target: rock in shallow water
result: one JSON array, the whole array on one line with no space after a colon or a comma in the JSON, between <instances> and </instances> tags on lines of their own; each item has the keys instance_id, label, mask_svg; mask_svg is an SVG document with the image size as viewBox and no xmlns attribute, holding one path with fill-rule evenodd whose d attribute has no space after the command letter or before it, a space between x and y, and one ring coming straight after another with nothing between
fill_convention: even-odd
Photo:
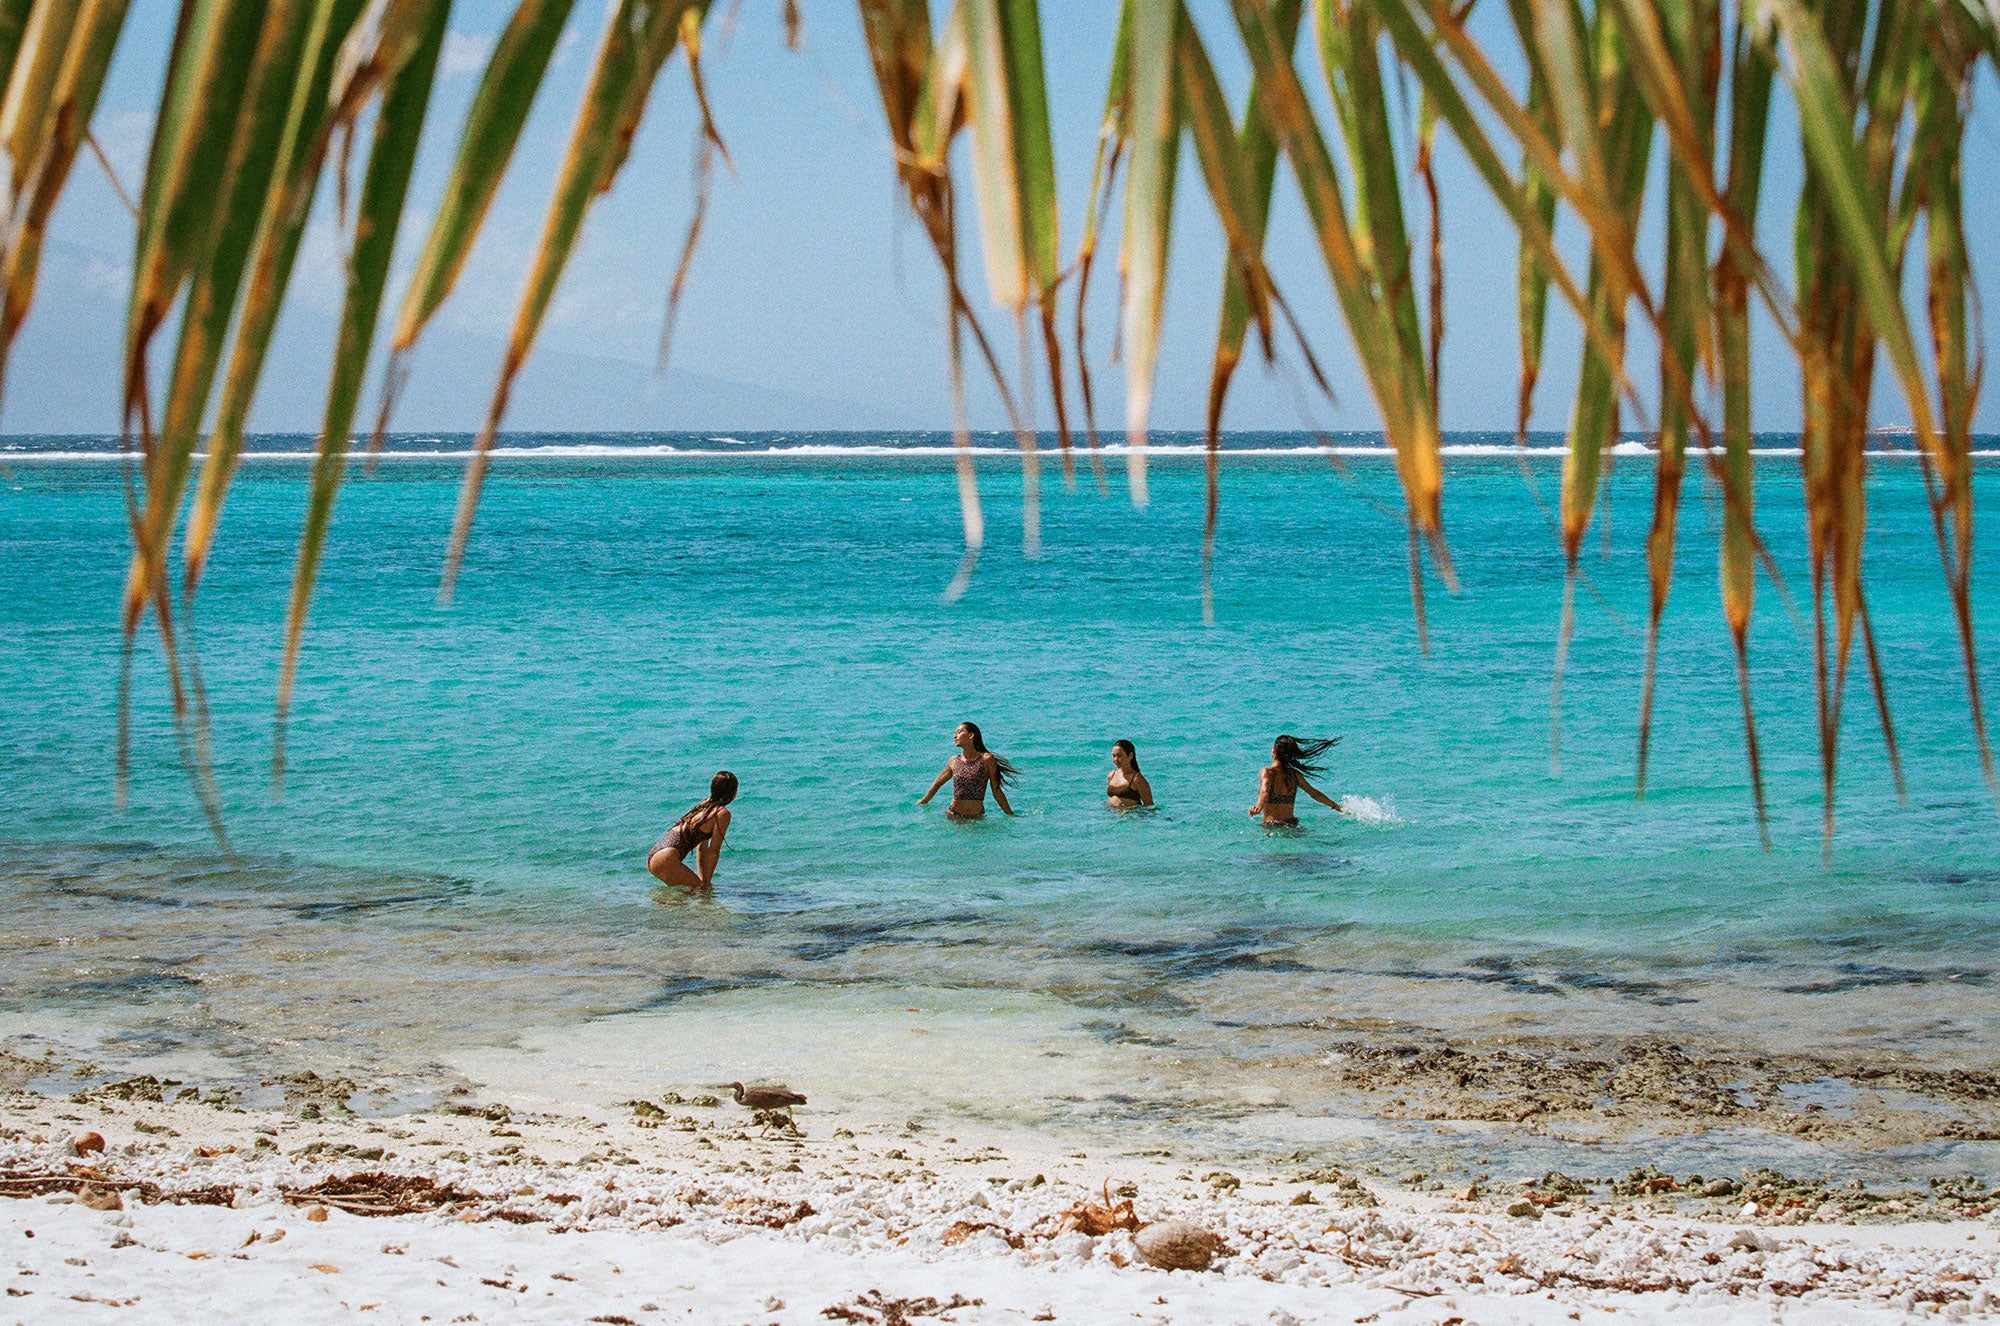
<instances>
[{"instance_id":1,"label":"rock in shallow water","mask_svg":"<svg viewBox=\"0 0 2000 1326\"><path fill-rule=\"evenodd\" d=\"M1185 1221L1168 1220L1146 1225L1137 1231L1133 1238L1139 1255L1148 1264L1161 1269L1207 1270L1223 1242L1216 1234Z\"/></svg>"}]
</instances>

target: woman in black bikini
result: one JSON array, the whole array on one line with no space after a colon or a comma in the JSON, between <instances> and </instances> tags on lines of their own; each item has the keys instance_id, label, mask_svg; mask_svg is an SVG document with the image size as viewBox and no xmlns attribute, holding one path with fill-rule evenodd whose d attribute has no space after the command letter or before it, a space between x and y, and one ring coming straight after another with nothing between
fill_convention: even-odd
<instances>
[{"instance_id":1,"label":"woman in black bikini","mask_svg":"<svg viewBox=\"0 0 2000 1326\"><path fill-rule=\"evenodd\" d=\"M953 784L953 797L947 813L950 817L964 819L983 817L985 793L990 781L996 803L1009 817L1014 815L1004 791L1004 783L1018 774L1010 762L987 751L979 727L971 722L963 722L955 730L953 740L961 752L949 761L918 804L927 805L948 780Z\"/></svg>"},{"instance_id":2,"label":"woman in black bikini","mask_svg":"<svg viewBox=\"0 0 2000 1326\"><path fill-rule=\"evenodd\" d=\"M1111 809L1127 809L1154 805L1150 784L1140 770L1134 745L1129 740L1121 739L1114 743L1111 754L1113 768L1107 775L1107 795Z\"/></svg>"},{"instance_id":3,"label":"woman in black bikini","mask_svg":"<svg viewBox=\"0 0 2000 1326\"><path fill-rule=\"evenodd\" d=\"M1324 771L1317 758L1335 745L1339 739L1305 740L1287 734L1278 736L1272 747L1272 763L1261 771L1258 800L1247 812L1252 817L1262 816L1265 826L1294 826L1299 824L1294 812L1296 796L1300 790L1336 812L1342 812L1339 804L1312 786L1306 776L1317 776Z\"/></svg>"},{"instance_id":4,"label":"woman in black bikini","mask_svg":"<svg viewBox=\"0 0 2000 1326\"><path fill-rule=\"evenodd\" d=\"M663 883L703 890L709 889L732 814L727 808L738 792L738 779L726 769L713 775L709 796L695 805L670 827L649 852L646 868ZM691 852L696 854L699 872L690 868L685 859Z\"/></svg>"}]
</instances>

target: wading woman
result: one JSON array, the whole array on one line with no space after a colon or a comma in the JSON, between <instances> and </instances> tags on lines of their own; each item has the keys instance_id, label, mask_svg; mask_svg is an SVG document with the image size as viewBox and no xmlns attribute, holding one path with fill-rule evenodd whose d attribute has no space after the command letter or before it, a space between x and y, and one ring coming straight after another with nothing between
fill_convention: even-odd
<instances>
[{"instance_id":1,"label":"wading woman","mask_svg":"<svg viewBox=\"0 0 2000 1326\"><path fill-rule=\"evenodd\" d=\"M1293 826L1298 824L1294 809L1297 794L1301 790L1315 800L1337 812L1342 812L1339 804L1312 786L1307 777L1320 775L1324 768L1317 758L1338 743L1339 738L1320 740L1300 739L1286 733L1276 738L1272 748L1272 762L1261 771L1258 799L1247 813L1254 818L1261 815L1266 826Z\"/></svg>"},{"instance_id":2,"label":"wading woman","mask_svg":"<svg viewBox=\"0 0 2000 1326\"><path fill-rule=\"evenodd\" d=\"M726 808L738 792L738 781L733 772L719 771L712 777L709 795L686 812L653 846L647 858L648 872L664 883L702 890L709 890L732 813ZM693 853L699 872L686 862Z\"/></svg>"},{"instance_id":3,"label":"wading woman","mask_svg":"<svg viewBox=\"0 0 2000 1326\"><path fill-rule=\"evenodd\" d=\"M1110 807L1114 809L1129 809L1154 804L1150 783L1140 770L1133 743L1125 738L1114 742L1111 753L1112 768L1107 775L1107 796Z\"/></svg>"},{"instance_id":4,"label":"wading woman","mask_svg":"<svg viewBox=\"0 0 2000 1326\"><path fill-rule=\"evenodd\" d=\"M1014 815L1004 791L1004 784L1019 772L1010 762L987 751L978 725L964 721L954 731L953 740L960 752L950 759L918 804L927 805L948 780L952 785L953 795L947 814L953 818L966 819L984 817L986 791L990 782L995 801L1005 814Z\"/></svg>"}]
</instances>

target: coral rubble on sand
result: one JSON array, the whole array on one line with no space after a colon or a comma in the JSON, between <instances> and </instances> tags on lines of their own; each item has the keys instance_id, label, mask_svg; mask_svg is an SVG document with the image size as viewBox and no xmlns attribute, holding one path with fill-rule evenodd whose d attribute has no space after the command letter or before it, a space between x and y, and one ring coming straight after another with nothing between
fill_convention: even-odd
<instances>
[{"instance_id":1,"label":"coral rubble on sand","mask_svg":"<svg viewBox=\"0 0 2000 1326\"><path fill-rule=\"evenodd\" d=\"M302 1322L373 1304L394 1320L490 1318L488 1299L519 1320L650 1320L867 1321L1161 1318L1352 1321L1409 1302L1447 1310L1427 1317L1562 1322L1584 1305L1615 1306L1629 1320L1699 1303L1714 1317L1769 1320L1773 1305L1797 1304L1818 1320L1885 1320L1920 1311L1957 1317L2000 1310L2000 1237L1991 1188L1968 1178L1889 1196L1759 1171L1718 1179L1641 1168L1609 1181L1558 1174L1431 1195L1424 1182L1369 1185L1333 1166L1287 1175L1208 1170L1167 1157L1072 1153L940 1136L934 1129L807 1120L799 1131L760 1130L732 1106L663 1096L609 1111L544 1114L464 1101L369 1119L350 1113L339 1079L296 1084L287 1108L248 1112L219 1094L136 1078L57 1099L17 1090L0 1103L0 1196L8 1304L25 1320L59 1320L78 1305L142 1304L158 1319L189 1318L228 1304L297 1299Z\"/></svg>"}]
</instances>

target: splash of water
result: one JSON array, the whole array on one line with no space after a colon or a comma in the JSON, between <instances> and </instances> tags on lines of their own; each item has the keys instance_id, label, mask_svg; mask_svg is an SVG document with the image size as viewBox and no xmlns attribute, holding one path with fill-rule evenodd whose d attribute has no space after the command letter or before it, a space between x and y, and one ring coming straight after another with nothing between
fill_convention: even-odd
<instances>
[{"instance_id":1,"label":"splash of water","mask_svg":"<svg viewBox=\"0 0 2000 1326\"><path fill-rule=\"evenodd\" d=\"M1339 798L1341 806L1351 818L1361 823L1380 826L1394 826L1407 823L1396 811L1393 798L1385 797L1379 800L1359 794L1346 794Z\"/></svg>"}]
</instances>

